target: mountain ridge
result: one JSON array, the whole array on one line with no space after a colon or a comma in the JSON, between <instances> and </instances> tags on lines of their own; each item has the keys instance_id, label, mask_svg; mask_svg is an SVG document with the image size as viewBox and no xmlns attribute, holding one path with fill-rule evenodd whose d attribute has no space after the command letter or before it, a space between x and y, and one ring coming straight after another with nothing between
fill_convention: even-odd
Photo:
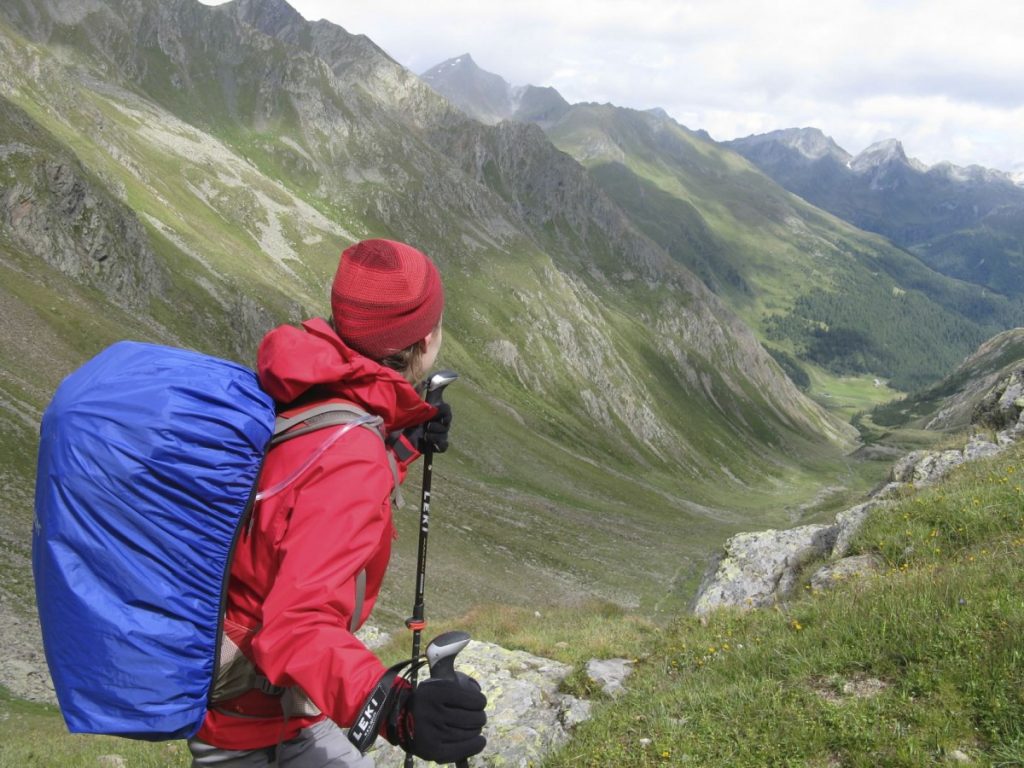
<instances>
[{"instance_id":1,"label":"mountain ridge","mask_svg":"<svg viewBox=\"0 0 1024 768\"><path fill-rule=\"evenodd\" d=\"M929 166L907 157L902 145L894 139L874 144L844 165L838 160L842 155L814 156L802 151L792 132L778 131L722 143L743 155L792 192L858 226L884 235L940 273L979 285L1015 299L1024 295L1024 235L1015 224L1024 213L1024 189L1011 174L974 165L961 167L945 161Z\"/></svg>"},{"instance_id":2,"label":"mountain ridge","mask_svg":"<svg viewBox=\"0 0 1024 768\"><path fill-rule=\"evenodd\" d=\"M458 108L475 119L486 124L495 124L511 116L517 109L523 89L515 88L498 75L485 71L476 64L469 52L448 59L421 73L420 78L433 89L450 100Z\"/></svg>"},{"instance_id":3,"label":"mountain ridge","mask_svg":"<svg viewBox=\"0 0 1024 768\"><path fill-rule=\"evenodd\" d=\"M799 151L802 156L810 160L818 160L827 155L864 171L881 162L900 162L923 172L937 172L960 180L989 181L1009 181L1019 186L1011 173L974 164L959 166L947 161L939 161L931 165L908 156L902 142L895 138L882 139L873 143L854 156L843 148L819 128L811 127L781 129L720 142L728 146L733 145L755 147L778 145Z\"/></svg>"}]
</instances>

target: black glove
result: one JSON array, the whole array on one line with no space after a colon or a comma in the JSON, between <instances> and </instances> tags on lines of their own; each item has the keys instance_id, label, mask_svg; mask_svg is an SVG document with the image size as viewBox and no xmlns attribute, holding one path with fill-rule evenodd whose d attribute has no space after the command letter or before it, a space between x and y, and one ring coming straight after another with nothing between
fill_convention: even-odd
<instances>
[{"instance_id":1,"label":"black glove","mask_svg":"<svg viewBox=\"0 0 1024 768\"><path fill-rule=\"evenodd\" d=\"M476 755L484 749L487 739L481 734L486 721L485 709L487 700L476 681L460 673L457 680L434 678L424 680L414 689L407 687L400 690L385 723L384 735L389 742L422 759L439 763L453 763Z\"/></svg>"},{"instance_id":2,"label":"black glove","mask_svg":"<svg viewBox=\"0 0 1024 768\"><path fill-rule=\"evenodd\" d=\"M431 420L406 429L403 433L407 440L421 453L425 453L430 450L436 453L444 453L448 447L448 435L452 419L452 410L449 404L443 401L436 405L437 413Z\"/></svg>"}]
</instances>

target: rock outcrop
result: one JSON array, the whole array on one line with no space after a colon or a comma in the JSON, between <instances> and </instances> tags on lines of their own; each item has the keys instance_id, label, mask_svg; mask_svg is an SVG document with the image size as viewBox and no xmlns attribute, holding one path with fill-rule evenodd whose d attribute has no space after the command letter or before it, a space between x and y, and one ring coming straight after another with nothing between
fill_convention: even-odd
<instances>
[{"instance_id":1,"label":"rock outcrop","mask_svg":"<svg viewBox=\"0 0 1024 768\"><path fill-rule=\"evenodd\" d=\"M703 587L694 607L696 614L704 614L723 606L738 606L746 608L766 607L791 591L802 568L809 561L827 556L835 541L836 533L832 525L810 525L791 529L736 534L727 541L725 555L720 561L712 579Z\"/></svg>"},{"instance_id":2,"label":"rock outcrop","mask_svg":"<svg viewBox=\"0 0 1024 768\"><path fill-rule=\"evenodd\" d=\"M588 677L600 686L602 691L606 694L613 697L618 696L626 690L625 683L632 671L633 660L617 658L604 660L598 659L593 659L588 662L586 669Z\"/></svg>"},{"instance_id":3,"label":"rock outcrop","mask_svg":"<svg viewBox=\"0 0 1024 768\"><path fill-rule=\"evenodd\" d=\"M567 740L571 729L590 715L590 702L560 692L559 687L572 670L570 665L524 652L505 649L495 644L473 641L459 654L457 668L479 681L487 698L488 723L484 732L488 745L484 752L472 761L474 765L522 768L538 764L544 755ZM403 765L404 753L378 739L378 744L370 753L379 768Z\"/></svg>"},{"instance_id":4,"label":"rock outcrop","mask_svg":"<svg viewBox=\"0 0 1024 768\"><path fill-rule=\"evenodd\" d=\"M1024 431L1024 426L1021 422L1021 414L1024 409L1024 366L1015 369L983 398L975 408L972 419L976 423L998 430L997 439L1013 441Z\"/></svg>"},{"instance_id":5,"label":"rock outcrop","mask_svg":"<svg viewBox=\"0 0 1024 768\"><path fill-rule=\"evenodd\" d=\"M720 607L731 606L747 609L770 606L789 597L811 563L830 561L810 575L809 583L812 588L823 589L838 581L879 570L881 563L872 556L846 557L853 537L873 509L887 504L908 487L924 487L934 484L963 463L997 455L1024 434L1024 368L1020 368L994 386L975 411L975 423L979 426L998 430L995 442L979 434L972 435L962 449L911 452L894 463L887 483L873 493L869 501L840 512L831 524L808 525L786 530L770 530L737 534L728 540L714 570L702 585L693 605L693 611L700 616Z\"/></svg>"},{"instance_id":6,"label":"rock outcrop","mask_svg":"<svg viewBox=\"0 0 1024 768\"><path fill-rule=\"evenodd\" d=\"M137 308L166 290L167 276L159 265L145 229L132 211L113 197L71 154L60 149L47 137L38 137L39 128L21 110L0 99L0 123L6 135L0 141L0 230L20 248L68 275L96 288L123 306Z\"/></svg>"}]
</instances>

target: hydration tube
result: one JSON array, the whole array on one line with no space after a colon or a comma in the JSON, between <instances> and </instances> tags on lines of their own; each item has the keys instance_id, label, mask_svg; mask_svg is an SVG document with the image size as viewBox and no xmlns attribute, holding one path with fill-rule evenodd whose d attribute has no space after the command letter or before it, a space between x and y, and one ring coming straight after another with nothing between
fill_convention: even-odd
<instances>
[{"instance_id":1,"label":"hydration tube","mask_svg":"<svg viewBox=\"0 0 1024 768\"><path fill-rule=\"evenodd\" d=\"M258 503L279 493L284 490L308 469L321 455L350 430L377 420L375 416L367 415L345 424L335 431L330 437L323 441L317 449L302 464L283 480L269 488L257 493L254 500Z\"/></svg>"}]
</instances>

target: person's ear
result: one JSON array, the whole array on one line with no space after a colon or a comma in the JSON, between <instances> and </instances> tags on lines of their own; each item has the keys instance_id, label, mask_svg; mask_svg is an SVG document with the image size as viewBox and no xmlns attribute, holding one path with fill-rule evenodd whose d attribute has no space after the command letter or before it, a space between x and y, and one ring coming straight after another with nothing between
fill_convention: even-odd
<instances>
[{"instance_id":1,"label":"person's ear","mask_svg":"<svg viewBox=\"0 0 1024 768\"><path fill-rule=\"evenodd\" d=\"M434 338L439 331L438 329L434 329L429 332L417 345L421 352L426 352L426 351L432 342Z\"/></svg>"}]
</instances>

